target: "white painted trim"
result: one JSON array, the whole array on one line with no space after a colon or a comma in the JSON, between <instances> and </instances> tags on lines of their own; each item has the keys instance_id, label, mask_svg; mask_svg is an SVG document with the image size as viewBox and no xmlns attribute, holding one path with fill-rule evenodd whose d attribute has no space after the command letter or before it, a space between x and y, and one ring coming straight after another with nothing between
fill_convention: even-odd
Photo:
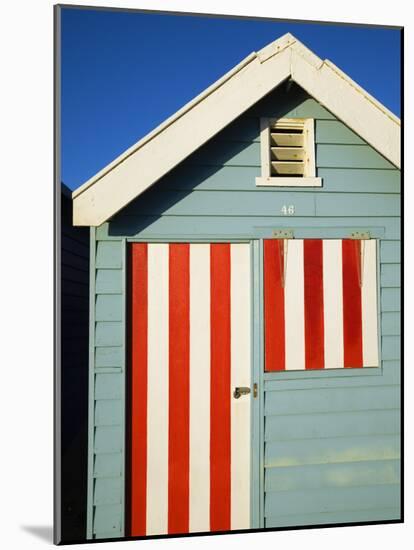
<instances>
[{"instance_id":1,"label":"white painted trim","mask_svg":"<svg viewBox=\"0 0 414 550\"><path fill-rule=\"evenodd\" d=\"M307 118L304 122L304 129L303 133L304 137L304 148L305 152L304 167L304 178L314 178L316 174L315 144L315 123L313 118Z\"/></svg>"},{"instance_id":2,"label":"white painted trim","mask_svg":"<svg viewBox=\"0 0 414 550\"><path fill-rule=\"evenodd\" d=\"M286 240L285 254L287 258L285 276L285 364L286 370L305 370L305 328L304 321L305 317L304 308L304 243L303 239Z\"/></svg>"},{"instance_id":3,"label":"white painted trim","mask_svg":"<svg viewBox=\"0 0 414 550\"><path fill-rule=\"evenodd\" d=\"M72 192L72 197L74 198L79 195L109 171L115 167L121 162L163 131L174 122L194 107L215 90L221 86L234 75L241 70L256 57L256 53L253 52L238 64L210 86L159 125L140 140L129 148L78 188Z\"/></svg>"},{"instance_id":4,"label":"white painted trim","mask_svg":"<svg viewBox=\"0 0 414 550\"><path fill-rule=\"evenodd\" d=\"M323 296L324 312L324 367L328 369L344 368L344 350L343 327L343 287L342 264L342 240L336 239L323 239L322 243L323 247Z\"/></svg>"},{"instance_id":5,"label":"white painted trim","mask_svg":"<svg viewBox=\"0 0 414 550\"><path fill-rule=\"evenodd\" d=\"M289 76L290 55L286 49L282 53L269 59L266 63L261 64L256 57L235 75L194 106L186 115L180 117L162 131L154 138L123 160L92 185L76 196L74 200L73 221L75 225L100 225L125 206L207 141Z\"/></svg>"},{"instance_id":6,"label":"white painted trim","mask_svg":"<svg viewBox=\"0 0 414 550\"><path fill-rule=\"evenodd\" d=\"M260 133L261 155L261 172L262 178L255 178L258 179L264 179L270 177L271 173L270 160L271 162L270 139L270 119L266 117L262 117L260 120Z\"/></svg>"},{"instance_id":7,"label":"white painted trim","mask_svg":"<svg viewBox=\"0 0 414 550\"><path fill-rule=\"evenodd\" d=\"M263 177L255 177L256 186L273 187L322 187L322 178L318 177Z\"/></svg>"},{"instance_id":8,"label":"white painted trim","mask_svg":"<svg viewBox=\"0 0 414 550\"><path fill-rule=\"evenodd\" d=\"M189 532L195 532L210 531L210 360L210 244L190 244L190 395L189 480Z\"/></svg>"},{"instance_id":9,"label":"white painted trim","mask_svg":"<svg viewBox=\"0 0 414 550\"><path fill-rule=\"evenodd\" d=\"M289 76L329 110L396 166L400 167L400 120L330 62L322 60L288 33L256 53L252 53L233 69L149 134L107 166L73 193L73 225L99 226L120 210L217 133L282 82Z\"/></svg>"},{"instance_id":10,"label":"white painted trim","mask_svg":"<svg viewBox=\"0 0 414 550\"><path fill-rule=\"evenodd\" d=\"M377 291L377 259L376 255L377 241L374 239L361 240L362 254L361 260L363 269L362 274L361 300L362 312L362 329L363 351L363 367L375 367L379 366L378 333Z\"/></svg>"},{"instance_id":11,"label":"white painted trim","mask_svg":"<svg viewBox=\"0 0 414 550\"><path fill-rule=\"evenodd\" d=\"M301 44L296 43L290 48L291 54L291 78L355 132L399 169L400 165L400 120L384 107L331 62L325 61L317 68L309 62L308 56L309 50Z\"/></svg>"},{"instance_id":12,"label":"white painted trim","mask_svg":"<svg viewBox=\"0 0 414 550\"><path fill-rule=\"evenodd\" d=\"M148 244L148 360L147 449L147 508L146 512L147 530L147 535L168 533L168 435L169 389L169 328L168 324L169 316L169 245L164 243Z\"/></svg>"},{"instance_id":13,"label":"white painted trim","mask_svg":"<svg viewBox=\"0 0 414 550\"><path fill-rule=\"evenodd\" d=\"M304 158L304 176L300 178L291 178L290 186L321 186L321 182L307 183L298 184L297 181L307 178L315 178L316 171L315 154L315 145L314 118L288 118L284 117L276 118L262 117L260 120L260 138L261 160L261 178L256 178L256 185L278 185L272 180L284 179L284 176L272 176L271 164L272 159L271 147L275 146L271 141L271 133L280 129L290 128L302 130Z\"/></svg>"},{"instance_id":14,"label":"white painted trim","mask_svg":"<svg viewBox=\"0 0 414 550\"><path fill-rule=\"evenodd\" d=\"M250 289L251 285L250 266L250 245L245 243L232 243L231 248L231 393L237 386L251 387L251 316ZM250 425L251 393L236 399L230 394L231 406L231 529L250 529L250 456L251 448Z\"/></svg>"}]
</instances>

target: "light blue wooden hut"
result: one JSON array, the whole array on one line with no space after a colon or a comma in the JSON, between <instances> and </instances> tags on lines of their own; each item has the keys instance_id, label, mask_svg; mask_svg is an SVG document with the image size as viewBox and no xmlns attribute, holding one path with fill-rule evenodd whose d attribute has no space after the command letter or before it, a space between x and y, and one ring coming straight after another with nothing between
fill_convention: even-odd
<instances>
[{"instance_id":1,"label":"light blue wooden hut","mask_svg":"<svg viewBox=\"0 0 414 550\"><path fill-rule=\"evenodd\" d=\"M73 193L74 225L90 226L90 326L87 538L112 538L137 534L131 528L131 460L129 448L130 337L130 250L134 243L160 244L169 243L227 243L248 245L250 293L249 395L242 394L237 403L248 403L248 456L247 481L249 509L244 522L231 524L230 528L271 528L400 520L400 199L400 120L327 59L323 61L289 33L247 58ZM373 242L375 272L371 273L370 339L375 343L370 368L304 368L266 369L264 266L264 242L274 239L288 243L287 263L294 248L293 242L359 240L359 259L368 242ZM176 532L152 528L147 477L147 535ZM196 531L194 513L190 505L189 531ZM158 491L160 511L166 492Z\"/></svg>"}]
</instances>

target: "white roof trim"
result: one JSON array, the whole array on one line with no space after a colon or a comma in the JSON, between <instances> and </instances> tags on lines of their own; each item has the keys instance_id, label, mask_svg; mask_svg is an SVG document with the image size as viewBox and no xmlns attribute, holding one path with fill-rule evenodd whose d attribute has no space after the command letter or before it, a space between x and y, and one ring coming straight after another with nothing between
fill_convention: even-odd
<instances>
[{"instance_id":1,"label":"white roof trim","mask_svg":"<svg viewBox=\"0 0 414 550\"><path fill-rule=\"evenodd\" d=\"M332 63L321 59L288 33L256 53L251 54L207 89L73 192L74 225L98 226L107 220L250 107L286 79L291 78L395 165L400 167L400 120L353 81Z\"/></svg>"},{"instance_id":2,"label":"white roof trim","mask_svg":"<svg viewBox=\"0 0 414 550\"><path fill-rule=\"evenodd\" d=\"M317 67L309 62L309 55L314 55L301 44L294 44L292 50L291 77L304 89L391 162L396 166L400 168L400 119L380 103L331 62L327 60Z\"/></svg>"}]
</instances>

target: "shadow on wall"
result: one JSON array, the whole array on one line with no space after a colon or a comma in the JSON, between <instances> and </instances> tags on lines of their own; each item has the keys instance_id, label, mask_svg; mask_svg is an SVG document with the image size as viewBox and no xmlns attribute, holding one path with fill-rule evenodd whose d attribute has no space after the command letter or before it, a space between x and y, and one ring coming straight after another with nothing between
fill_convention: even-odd
<instances>
[{"instance_id":1,"label":"shadow on wall","mask_svg":"<svg viewBox=\"0 0 414 550\"><path fill-rule=\"evenodd\" d=\"M107 233L111 236L134 236L143 231L165 214L175 205L184 199L203 184L204 188L208 188L208 181L233 159L234 167L240 162L245 173L251 180L251 189L255 190L255 176L260 176L260 116L279 117L285 116L299 105L308 97L305 91L294 84L288 86L281 84L277 89L273 91L230 124L157 182L140 196L128 205L110 221ZM254 164L247 166L243 164L243 151L257 145L257 159ZM237 186L237 182L226 182L226 187Z\"/></svg>"},{"instance_id":2,"label":"shadow on wall","mask_svg":"<svg viewBox=\"0 0 414 550\"><path fill-rule=\"evenodd\" d=\"M60 314L60 324L57 319L61 347L60 368L61 385L57 398L60 402L61 413L60 426L60 450L60 484L55 486L56 496L56 506L60 506L61 527L61 538L64 542L84 539L86 531L87 459L88 374L89 348L88 342L89 330L89 229L84 227L72 227L72 203L70 191L62 185L61 208L61 217Z\"/></svg>"}]
</instances>

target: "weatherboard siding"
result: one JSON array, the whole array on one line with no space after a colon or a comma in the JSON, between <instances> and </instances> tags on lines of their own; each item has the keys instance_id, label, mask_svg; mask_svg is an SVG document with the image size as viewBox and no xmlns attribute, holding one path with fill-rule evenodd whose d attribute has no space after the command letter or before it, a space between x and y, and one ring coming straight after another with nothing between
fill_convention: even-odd
<instances>
[{"instance_id":1,"label":"weatherboard siding","mask_svg":"<svg viewBox=\"0 0 414 550\"><path fill-rule=\"evenodd\" d=\"M72 227L72 203L69 190L62 185L61 203L60 264L61 279L60 283L61 305L60 309L61 363L60 373L61 441L61 540L66 541L81 540L84 536L86 521L86 488L87 438L88 428L85 419L87 415L88 397L88 330L89 276L88 272L89 258L89 242L88 227Z\"/></svg>"},{"instance_id":2,"label":"weatherboard siding","mask_svg":"<svg viewBox=\"0 0 414 550\"><path fill-rule=\"evenodd\" d=\"M124 525L124 445L125 367L125 251L124 241L120 240L108 242L97 240L93 251L92 274L95 295L92 306L93 338L91 374L93 406L90 411L90 419L93 429L90 446L89 463L90 481L88 538L110 538L122 536Z\"/></svg>"},{"instance_id":3,"label":"weatherboard siding","mask_svg":"<svg viewBox=\"0 0 414 550\"><path fill-rule=\"evenodd\" d=\"M125 366L125 239L155 240L230 239L251 239L270 236L273 228L293 228L297 237L343 237L356 229L369 229L380 239L379 254L380 274L381 368L375 372L338 376L328 373L303 378L276 373L266 374L264 382L263 482L261 527L399 519L399 352L400 172L318 103L293 87L289 95L279 92L270 94L108 221L96 229L96 254L94 326L94 431L93 492L89 504L90 531L96 538L124 536L124 441L123 437ZM315 117L317 176L323 177L323 187L318 189L279 188L256 188L255 177L260 176L259 120L261 116ZM291 204L295 206L294 216L283 216L282 207Z\"/></svg>"}]
</instances>

